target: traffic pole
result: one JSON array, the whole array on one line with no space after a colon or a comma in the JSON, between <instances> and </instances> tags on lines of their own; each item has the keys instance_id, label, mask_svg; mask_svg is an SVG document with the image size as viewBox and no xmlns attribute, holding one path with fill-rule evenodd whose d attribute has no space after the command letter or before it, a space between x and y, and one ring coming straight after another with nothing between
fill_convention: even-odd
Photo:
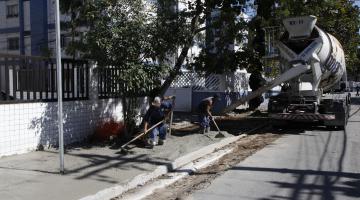
<instances>
[{"instance_id":1,"label":"traffic pole","mask_svg":"<svg viewBox=\"0 0 360 200\"><path fill-rule=\"evenodd\" d=\"M55 13L56 35L56 55L57 77L57 87L58 109L58 121L59 139L59 143L60 165L60 174L64 174L65 173L64 168L64 146L63 125L63 112L62 81L62 72L61 53L60 32L60 13L59 0L55 0Z\"/></svg>"}]
</instances>

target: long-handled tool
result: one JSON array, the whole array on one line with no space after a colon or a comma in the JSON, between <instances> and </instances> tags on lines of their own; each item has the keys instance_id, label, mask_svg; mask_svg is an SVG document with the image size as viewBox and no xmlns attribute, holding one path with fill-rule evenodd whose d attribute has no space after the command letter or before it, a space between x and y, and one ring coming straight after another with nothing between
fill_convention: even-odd
<instances>
[{"instance_id":1,"label":"long-handled tool","mask_svg":"<svg viewBox=\"0 0 360 200\"><path fill-rule=\"evenodd\" d=\"M171 135L172 131L173 115L173 111L172 109L170 116L169 129L169 135Z\"/></svg>"},{"instance_id":2,"label":"long-handled tool","mask_svg":"<svg viewBox=\"0 0 360 200\"><path fill-rule=\"evenodd\" d=\"M166 120L163 120L154 125L144 132L140 134L131 140L120 147L121 149L120 153L123 154L127 154L128 152L125 148L125 147L139 138L143 136L159 125L165 121Z\"/></svg>"},{"instance_id":3,"label":"long-handled tool","mask_svg":"<svg viewBox=\"0 0 360 200\"><path fill-rule=\"evenodd\" d=\"M216 137L214 138L224 138L225 137L224 134L222 134L217 124L212 116L210 116L212 120L218 131L218 134L214 136Z\"/></svg>"},{"instance_id":4,"label":"long-handled tool","mask_svg":"<svg viewBox=\"0 0 360 200\"><path fill-rule=\"evenodd\" d=\"M174 95L172 98L173 102L172 100L172 107L170 115L170 119L169 130L169 135L171 135L172 129L173 117L173 113L175 105L175 101L176 97Z\"/></svg>"}]
</instances>

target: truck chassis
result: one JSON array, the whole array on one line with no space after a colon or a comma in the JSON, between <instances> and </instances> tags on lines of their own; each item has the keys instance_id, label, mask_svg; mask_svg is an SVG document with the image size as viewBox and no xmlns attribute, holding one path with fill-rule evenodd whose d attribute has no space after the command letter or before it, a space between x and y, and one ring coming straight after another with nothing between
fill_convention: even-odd
<instances>
[{"instance_id":1,"label":"truck chassis","mask_svg":"<svg viewBox=\"0 0 360 200\"><path fill-rule=\"evenodd\" d=\"M269 115L274 125L294 122L316 122L326 126L330 128L335 128L344 129L347 123L349 117L350 107L350 94L344 93L332 93L324 94L321 99L319 104L315 103L316 99L313 97L309 97L289 96L285 93L281 93L277 96L270 97L269 102L268 109Z\"/></svg>"}]
</instances>

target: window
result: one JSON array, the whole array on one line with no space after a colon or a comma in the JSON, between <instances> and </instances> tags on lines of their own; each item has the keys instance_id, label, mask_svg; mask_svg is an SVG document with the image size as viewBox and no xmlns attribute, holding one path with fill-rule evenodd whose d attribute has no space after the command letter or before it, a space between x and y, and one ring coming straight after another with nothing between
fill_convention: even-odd
<instances>
[{"instance_id":1,"label":"window","mask_svg":"<svg viewBox=\"0 0 360 200\"><path fill-rule=\"evenodd\" d=\"M8 5L7 8L7 18L9 18L18 17L19 13L19 9L18 6L19 8L18 4L14 4L16 5Z\"/></svg>"},{"instance_id":2,"label":"window","mask_svg":"<svg viewBox=\"0 0 360 200\"><path fill-rule=\"evenodd\" d=\"M24 31L24 36L30 36L31 35L31 31Z\"/></svg>"},{"instance_id":3,"label":"window","mask_svg":"<svg viewBox=\"0 0 360 200\"><path fill-rule=\"evenodd\" d=\"M19 38L17 37L15 38L8 38L8 50L19 50Z\"/></svg>"},{"instance_id":4,"label":"window","mask_svg":"<svg viewBox=\"0 0 360 200\"><path fill-rule=\"evenodd\" d=\"M60 37L61 41L60 39L61 43L61 47L66 47L67 45L67 39L66 35L62 34L61 35L61 39Z\"/></svg>"}]
</instances>

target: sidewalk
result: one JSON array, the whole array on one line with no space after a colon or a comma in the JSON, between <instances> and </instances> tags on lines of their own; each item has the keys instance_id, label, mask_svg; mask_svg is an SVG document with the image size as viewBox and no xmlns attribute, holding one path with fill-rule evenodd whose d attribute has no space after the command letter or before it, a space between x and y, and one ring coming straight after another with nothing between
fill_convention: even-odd
<instances>
[{"instance_id":1,"label":"sidewalk","mask_svg":"<svg viewBox=\"0 0 360 200\"><path fill-rule=\"evenodd\" d=\"M0 199L13 200L25 199L48 200L57 200L80 199L96 193L104 189L125 184L137 177L139 179L139 174L150 173L162 165L169 167L174 160L195 151L214 143L220 142L223 139L213 138L218 133L213 130L210 134L205 135L182 131L168 137L164 146L157 146L153 149L138 148L138 147L131 149L132 154L126 155L120 154L120 149L111 149L107 146L103 147L79 148L73 148L66 151L65 158L65 164L66 174L61 176L58 172L59 166L59 156L57 150L49 150L34 152L26 154L2 158L0 158ZM226 136L225 140L235 137L228 133L224 132Z\"/></svg>"}]
</instances>

